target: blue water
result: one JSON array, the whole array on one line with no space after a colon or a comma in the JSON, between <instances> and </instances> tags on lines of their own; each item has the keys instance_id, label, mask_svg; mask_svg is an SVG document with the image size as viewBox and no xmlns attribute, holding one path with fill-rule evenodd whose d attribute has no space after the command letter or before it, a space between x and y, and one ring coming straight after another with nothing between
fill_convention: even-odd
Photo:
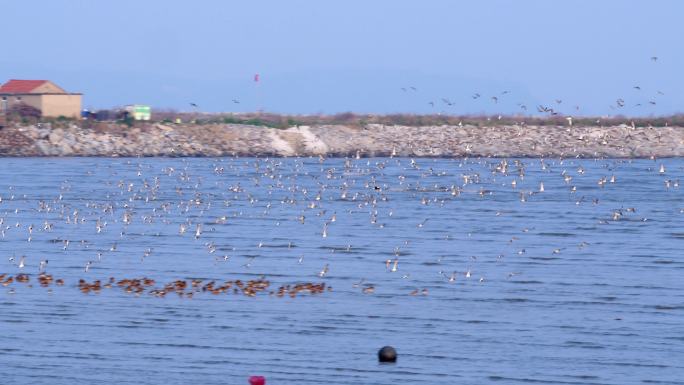
<instances>
[{"instance_id":1,"label":"blue water","mask_svg":"<svg viewBox=\"0 0 684 385\"><path fill-rule=\"evenodd\" d=\"M501 170L502 159L316 159L199 158L195 159L0 159L1 234L0 275L29 274L30 281L0 285L0 376L6 384L246 384L249 375L265 375L268 384L684 384L684 195L678 181L684 181L684 159L641 160L509 159L507 170ZM257 280L263 276L271 286L255 296L195 290L192 297L171 292L162 298L148 293L176 280L201 281ZM129 293L117 286L83 294L78 279L107 281L111 276L118 280L147 277L156 280L141 293ZM279 286L320 282L333 289L319 293L277 296ZM384 344L396 347L400 357L395 365L379 365L375 354ZM46 260L45 271L65 284L38 285L40 262Z\"/></svg>"}]
</instances>

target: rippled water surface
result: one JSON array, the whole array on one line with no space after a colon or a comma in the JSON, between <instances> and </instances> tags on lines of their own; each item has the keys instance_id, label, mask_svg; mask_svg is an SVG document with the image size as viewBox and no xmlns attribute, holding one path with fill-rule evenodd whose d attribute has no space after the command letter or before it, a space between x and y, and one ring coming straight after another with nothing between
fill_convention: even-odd
<instances>
[{"instance_id":1,"label":"rippled water surface","mask_svg":"<svg viewBox=\"0 0 684 385\"><path fill-rule=\"evenodd\" d=\"M507 159L443 159L374 158L370 159L84 159L1 159L0 178L2 233L0 250L0 374L3 383L42 384L246 384L248 375L264 374L269 384L684 384L684 196L679 180L684 181L684 159L643 160ZM400 360L394 365L378 365L375 352L384 344L396 347ZM237 289L236 281L267 280L270 286L250 296ZM118 281L144 277L154 281L129 292ZM326 284L322 293L292 292L295 284ZM40 285L41 260L53 281ZM104 286L113 277L112 288L83 289L98 279ZM189 283L185 290L163 289L175 280ZM229 281L232 287L223 291L214 290Z\"/></svg>"}]
</instances>

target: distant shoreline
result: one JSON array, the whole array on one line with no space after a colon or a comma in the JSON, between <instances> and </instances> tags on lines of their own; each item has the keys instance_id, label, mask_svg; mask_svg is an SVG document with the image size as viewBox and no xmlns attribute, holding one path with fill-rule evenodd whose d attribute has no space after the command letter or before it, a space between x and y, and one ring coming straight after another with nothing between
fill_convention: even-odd
<instances>
[{"instance_id":1,"label":"distant shoreline","mask_svg":"<svg viewBox=\"0 0 684 385\"><path fill-rule=\"evenodd\" d=\"M108 122L52 122L54 123L13 124L0 130L0 157L80 156L117 157L151 157L283 156L367 157L380 156L426 157L574 157L595 158L600 157L623 158L684 157L684 126L655 127L642 127L623 124L603 127L595 126L546 126L509 124L475 125L406 126L377 124L353 125L332 124L278 128L239 124L195 124L139 123L131 127L123 124Z\"/></svg>"}]
</instances>

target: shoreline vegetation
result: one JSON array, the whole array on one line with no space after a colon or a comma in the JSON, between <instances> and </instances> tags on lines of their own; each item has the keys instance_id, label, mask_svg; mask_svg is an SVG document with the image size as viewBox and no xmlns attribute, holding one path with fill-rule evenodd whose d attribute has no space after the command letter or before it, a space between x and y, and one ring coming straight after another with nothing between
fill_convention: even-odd
<instances>
[{"instance_id":1,"label":"shoreline vegetation","mask_svg":"<svg viewBox=\"0 0 684 385\"><path fill-rule=\"evenodd\" d=\"M333 115L283 115L267 113L223 114L193 113L179 113L171 111L154 111L154 121L40 119L30 116L9 116L6 125L0 131L0 157L74 156L130 157L141 156L305 156L350 157L394 156L415 157L462 157L471 156L514 157L576 157L591 158L604 157L627 158L684 157L684 115L633 118L620 116L610 117L581 117L551 116L413 115L409 114L367 115L348 113Z\"/></svg>"}]
</instances>

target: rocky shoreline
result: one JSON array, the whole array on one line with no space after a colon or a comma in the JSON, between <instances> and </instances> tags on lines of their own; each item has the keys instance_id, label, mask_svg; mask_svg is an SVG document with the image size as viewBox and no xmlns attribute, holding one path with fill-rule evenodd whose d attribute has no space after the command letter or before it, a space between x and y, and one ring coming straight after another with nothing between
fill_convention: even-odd
<instances>
[{"instance_id":1,"label":"rocky shoreline","mask_svg":"<svg viewBox=\"0 0 684 385\"><path fill-rule=\"evenodd\" d=\"M189 156L359 156L461 157L468 156L518 157L612 157L619 158L684 157L684 127L636 127L625 125L602 127L594 126L588 127L496 125L485 127L467 125L459 126L430 126L416 127L374 124L359 126L329 125L301 126L281 129L235 124L149 124L131 127L113 123L88 127L82 123L14 125L0 129L0 157L42 157L93 156L108 157L127 156Z\"/></svg>"}]
</instances>

